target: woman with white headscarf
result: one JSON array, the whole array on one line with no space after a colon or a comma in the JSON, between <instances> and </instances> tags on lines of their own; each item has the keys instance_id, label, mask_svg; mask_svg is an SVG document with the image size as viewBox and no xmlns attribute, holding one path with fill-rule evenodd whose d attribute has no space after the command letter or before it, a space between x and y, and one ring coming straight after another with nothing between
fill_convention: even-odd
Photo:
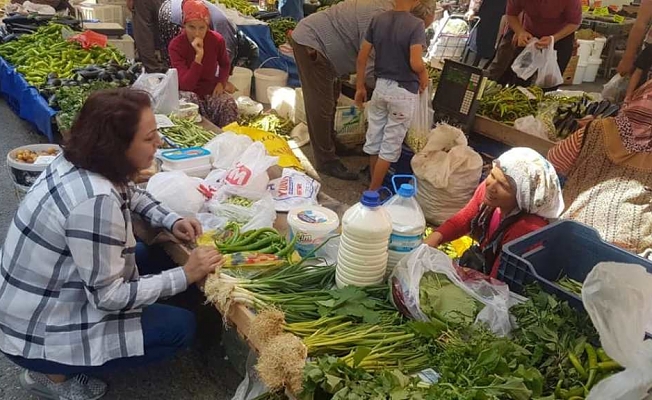
<instances>
[{"instance_id":1,"label":"woman with white headscarf","mask_svg":"<svg viewBox=\"0 0 652 400\"><path fill-rule=\"evenodd\" d=\"M479 243L464 254L460 260L460 265L480 270L493 277L497 276L501 253L503 245L547 225L550 219L557 219L564 209L564 205L559 180L554 168L543 156L530 148L515 148L506 152L495 161L491 173L481 185L477 188L473 197L465 207L443 224L427 238L426 243L434 247L446 242L452 241L466 235L470 235Z\"/></svg>"}]
</instances>

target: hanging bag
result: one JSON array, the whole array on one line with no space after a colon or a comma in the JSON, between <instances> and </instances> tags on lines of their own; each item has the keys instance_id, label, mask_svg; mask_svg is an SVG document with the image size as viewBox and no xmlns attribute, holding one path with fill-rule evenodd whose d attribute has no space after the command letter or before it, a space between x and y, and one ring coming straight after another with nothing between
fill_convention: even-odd
<instances>
[{"instance_id":1,"label":"hanging bag","mask_svg":"<svg viewBox=\"0 0 652 400\"><path fill-rule=\"evenodd\" d=\"M557 61L557 52L554 48L554 37L549 46L542 51L544 61L542 66L539 68L535 85L545 89L549 88L553 88L563 84L564 80Z\"/></svg>"}]
</instances>

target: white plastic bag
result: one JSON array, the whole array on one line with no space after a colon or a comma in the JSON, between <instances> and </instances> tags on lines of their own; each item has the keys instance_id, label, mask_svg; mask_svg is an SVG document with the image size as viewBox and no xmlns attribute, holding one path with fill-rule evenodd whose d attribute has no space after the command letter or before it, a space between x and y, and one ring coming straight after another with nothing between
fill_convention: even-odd
<instances>
[{"instance_id":1,"label":"white plastic bag","mask_svg":"<svg viewBox=\"0 0 652 400\"><path fill-rule=\"evenodd\" d=\"M516 58L512 64L512 69L517 76L521 79L526 80L530 79L544 64L546 60L545 59L542 51L536 48L536 43L539 39L533 38L525 48Z\"/></svg>"},{"instance_id":2,"label":"white plastic bag","mask_svg":"<svg viewBox=\"0 0 652 400\"><path fill-rule=\"evenodd\" d=\"M246 364L246 369L244 379L239 385L234 395L231 400L254 400L269 391L259 378L255 368L258 358L255 352L251 351L248 356Z\"/></svg>"},{"instance_id":3,"label":"white plastic bag","mask_svg":"<svg viewBox=\"0 0 652 400\"><path fill-rule=\"evenodd\" d=\"M264 108L262 104L257 102L246 96L240 96L236 101L239 115L257 115L261 113Z\"/></svg>"},{"instance_id":4,"label":"white plastic bag","mask_svg":"<svg viewBox=\"0 0 652 400\"><path fill-rule=\"evenodd\" d=\"M155 73L151 74L145 73L141 74L132 86L133 89L142 90L150 94L153 100L153 104L154 112L158 114L171 114L179 109L179 91L178 74L176 69L171 68L165 74Z\"/></svg>"},{"instance_id":5,"label":"white plastic bag","mask_svg":"<svg viewBox=\"0 0 652 400\"><path fill-rule=\"evenodd\" d=\"M320 183L301 172L288 168L284 168L281 177L270 181L268 187L274 201L276 211L286 212L293 208L306 205L313 205L317 204L317 198L321 185Z\"/></svg>"},{"instance_id":6,"label":"white plastic bag","mask_svg":"<svg viewBox=\"0 0 652 400\"><path fill-rule=\"evenodd\" d=\"M180 171L173 172L161 172L154 175L149 179L146 190L156 199L173 211L185 217L195 216L203 208L205 201L205 196L198 191L198 187L202 184L202 179L191 177Z\"/></svg>"},{"instance_id":7,"label":"white plastic bag","mask_svg":"<svg viewBox=\"0 0 652 400\"><path fill-rule=\"evenodd\" d=\"M218 135L204 146L203 147L211 152L211 160L214 169L218 169L225 170L231 167L239 157L253 142L249 137L231 132L228 131Z\"/></svg>"},{"instance_id":8,"label":"white plastic bag","mask_svg":"<svg viewBox=\"0 0 652 400\"><path fill-rule=\"evenodd\" d=\"M415 110L406 138L406 143L416 152L420 151L425 145L430 135L433 121L433 111L431 108L431 104L430 90L427 89L420 94L416 101Z\"/></svg>"},{"instance_id":9,"label":"white plastic bag","mask_svg":"<svg viewBox=\"0 0 652 400\"><path fill-rule=\"evenodd\" d=\"M469 146L463 132L458 129L446 124L440 124L433 131L428 140L426 147L414 156L411 162L411 166L420 186L417 195L417 200L422 209L427 221L438 226L463 208L473 195L480 181L483 162L481 156Z\"/></svg>"},{"instance_id":10,"label":"white plastic bag","mask_svg":"<svg viewBox=\"0 0 652 400\"><path fill-rule=\"evenodd\" d=\"M538 70L537 77L535 85L545 89L548 88L553 88L562 84L564 81L562 73L557 62L557 53L554 47L554 39L547 48L542 50L544 58L544 62Z\"/></svg>"},{"instance_id":11,"label":"white plastic bag","mask_svg":"<svg viewBox=\"0 0 652 400\"><path fill-rule=\"evenodd\" d=\"M294 120L295 116L296 98L296 92L294 88L273 86L267 88L267 94L270 101L271 109L275 110L278 115L283 118Z\"/></svg>"},{"instance_id":12,"label":"white plastic bag","mask_svg":"<svg viewBox=\"0 0 652 400\"><path fill-rule=\"evenodd\" d=\"M259 142L254 142L244 151L228 169L227 173L223 181L226 185L243 187L252 191L256 191L262 193L266 191L269 181L269 177L267 173L268 168L278 163L278 157L273 157L268 155L263 143Z\"/></svg>"},{"instance_id":13,"label":"white plastic bag","mask_svg":"<svg viewBox=\"0 0 652 400\"><path fill-rule=\"evenodd\" d=\"M514 128L518 130L544 139L549 140L548 130L545 124L540 120L531 115L524 117L520 118L514 121Z\"/></svg>"},{"instance_id":14,"label":"white plastic bag","mask_svg":"<svg viewBox=\"0 0 652 400\"><path fill-rule=\"evenodd\" d=\"M273 199L269 193L265 191L261 192L248 190L247 188L226 185L221 187L207 204L208 210L213 214L244 225L241 228L242 231L257 229L265 227L272 227L276 217L276 212ZM238 196L246 198L254 202L250 207L227 203L226 200L232 196Z\"/></svg>"},{"instance_id":15,"label":"white plastic bag","mask_svg":"<svg viewBox=\"0 0 652 400\"><path fill-rule=\"evenodd\" d=\"M649 330L652 320L652 275L639 265L607 262L596 265L583 283L582 296L583 303L593 323L600 335L600 341L607 354L626 369L625 370L601 381L591 391L586 400L639 400L652 398L649 392L652 388L652 340L644 340L645 334Z\"/></svg>"},{"instance_id":16,"label":"white plastic bag","mask_svg":"<svg viewBox=\"0 0 652 400\"><path fill-rule=\"evenodd\" d=\"M609 80L603 87L602 95L603 99L607 100L613 103L618 103L624 100L629 82L629 78L621 76L620 74L617 74Z\"/></svg>"},{"instance_id":17,"label":"white plastic bag","mask_svg":"<svg viewBox=\"0 0 652 400\"><path fill-rule=\"evenodd\" d=\"M403 258L396 266L390 277L390 283L392 294L392 299L399 310L403 309L409 313L412 318L428 322L428 317L421 311L420 300L420 283L423 276L426 272L443 273L450 281L470 296L485 306L476 317L476 322L484 323L493 332L499 336L507 336L511 330L511 324L508 309L510 294L508 286L504 283L485 276L475 271L457 269L446 254L423 243L409 255Z\"/></svg>"}]
</instances>

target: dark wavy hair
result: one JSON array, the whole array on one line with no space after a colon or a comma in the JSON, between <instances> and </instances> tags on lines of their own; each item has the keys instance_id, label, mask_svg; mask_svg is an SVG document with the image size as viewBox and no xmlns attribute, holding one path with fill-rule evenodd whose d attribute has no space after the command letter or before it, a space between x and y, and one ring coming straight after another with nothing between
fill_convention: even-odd
<instances>
[{"instance_id":1,"label":"dark wavy hair","mask_svg":"<svg viewBox=\"0 0 652 400\"><path fill-rule=\"evenodd\" d=\"M146 92L123 88L97 91L88 97L75 120L72 126L69 137L64 143L63 150L65 158L77 167L100 174L115 183L126 183L138 170L126 159L126 152L134 138L137 131L142 112L151 106L151 98Z\"/></svg>"}]
</instances>

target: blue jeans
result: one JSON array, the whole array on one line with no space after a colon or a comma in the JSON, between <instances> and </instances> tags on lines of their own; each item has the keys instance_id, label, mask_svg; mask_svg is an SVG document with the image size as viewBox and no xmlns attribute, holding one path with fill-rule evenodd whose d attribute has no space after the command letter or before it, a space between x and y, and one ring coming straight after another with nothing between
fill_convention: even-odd
<instances>
[{"instance_id":1,"label":"blue jeans","mask_svg":"<svg viewBox=\"0 0 652 400\"><path fill-rule=\"evenodd\" d=\"M69 376L85 373L95 373L146 365L171 358L181 349L190 347L195 336L196 328L196 321L193 313L182 308L161 304L154 304L143 308L141 319L144 347L144 355L111 360L100 366L74 366L62 364L41 359L27 359L19 356L5 355L14 363L25 369L46 374L57 374ZM176 266L159 247L149 247L139 242L136 249L136 259L140 275L154 274Z\"/></svg>"}]
</instances>

